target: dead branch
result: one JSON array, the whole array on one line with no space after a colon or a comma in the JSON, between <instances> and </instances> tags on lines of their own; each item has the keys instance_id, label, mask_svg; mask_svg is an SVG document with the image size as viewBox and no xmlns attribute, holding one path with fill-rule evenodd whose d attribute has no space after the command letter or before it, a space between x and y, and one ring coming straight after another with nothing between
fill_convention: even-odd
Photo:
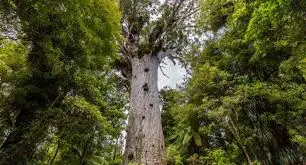
<instances>
[{"instance_id":1,"label":"dead branch","mask_svg":"<svg viewBox=\"0 0 306 165\"><path fill-rule=\"evenodd\" d=\"M165 77L170 78L169 76L164 73L161 66L159 66L160 69L162 73Z\"/></svg>"}]
</instances>

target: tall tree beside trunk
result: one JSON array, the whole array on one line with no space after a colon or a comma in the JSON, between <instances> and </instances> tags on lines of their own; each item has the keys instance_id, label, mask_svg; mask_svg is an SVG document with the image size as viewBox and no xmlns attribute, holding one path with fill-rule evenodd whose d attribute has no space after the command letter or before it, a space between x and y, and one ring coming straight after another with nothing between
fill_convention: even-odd
<instances>
[{"instance_id":1,"label":"tall tree beside trunk","mask_svg":"<svg viewBox=\"0 0 306 165\"><path fill-rule=\"evenodd\" d=\"M117 46L114 38L119 37L120 27L120 16L117 4L110 0L77 0L73 1L51 0L33 0L29 1L19 0L0 0L0 25L3 23L2 18L9 19L16 19L12 23L4 26L20 28L20 34L16 35L18 42L23 43L27 43L26 65L29 71L10 94L7 104L4 107L5 111L12 120L10 125L8 135L4 140L0 147L0 164L6 165L10 164L19 165L30 164L36 158L33 158L36 151L44 145L50 129L57 128L61 129L62 126L57 125L58 121L69 121L60 119L61 115L53 115L53 111L64 116L62 112L68 109L78 109L78 117L81 111L87 114L94 114L92 118L103 125L107 125L99 110L104 108L104 98L95 93L102 86L92 83L102 79L101 75L108 67L109 61L113 60ZM11 35L16 29L9 29L7 34ZM91 80L90 87L84 87L88 80ZM0 114L0 120L3 121L9 120ZM73 120L73 113L66 114ZM0 35L5 34L0 26ZM105 129L102 133L111 133ZM99 78L95 77L99 71ZM39 127L38 123L45 123Z\"/></svg>"},{"instance_id":2,"label":"tall tree beside trunk","mask_svg":"<svg viewBox=\"0 0 306 165\"><path fill-rule=\"evenodd\" d=\"M165 57L170 58L174 63L174 58L178 58L178 54L182 51L187 40L186 29L190 27L191 22L190 17L198 11L198 4L196 0L182 0L166 1L162 3L156 0L122 0L120 4L123 15L122 20L122 25L124 40L121 44L121 49L120 54L122 58L119 59L117 65L129 84L130 90L130 107L127 134L125 153L125 164L133 163L142 164L165 164L165 148L161 122L160 103L158 88L157 84L158 78L158 68Z\"/></svg>"}]
</instances>

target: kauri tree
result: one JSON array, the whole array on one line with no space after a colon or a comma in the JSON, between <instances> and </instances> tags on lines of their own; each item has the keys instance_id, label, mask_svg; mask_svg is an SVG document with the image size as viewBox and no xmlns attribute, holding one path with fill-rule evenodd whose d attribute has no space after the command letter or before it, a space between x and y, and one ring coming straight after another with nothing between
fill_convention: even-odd
<instances>
[{"instance_id":1,"label":"kauri tree","mask_svg":"<svg viewBox=\"0 0 306 165\"><path fill-rule=\"evenodd\" d=\"M130 88L130 107L127 134L125 153L125 164L131 163L146 164L165 164L165 151L164 138L162 130L160 108L160 102L157 82L159 65L165 57L174 58L183 50L183 46L186 41L186 31L192 22L191 16L195 14L198 10L198 4L196 0L178 0L161 2L157 0L121 0L120 5L122 12L122 26L124 39L121 44L120 51L121 58L118 61L118 65L129 84Z\"/></svg>"}]
</instances>

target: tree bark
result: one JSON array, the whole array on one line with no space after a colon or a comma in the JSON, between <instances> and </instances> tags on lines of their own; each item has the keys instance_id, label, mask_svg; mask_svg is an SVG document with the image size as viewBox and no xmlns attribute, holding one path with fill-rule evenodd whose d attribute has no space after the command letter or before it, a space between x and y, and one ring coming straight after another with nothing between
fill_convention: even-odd
<instances>
[{"instance_id":1,"label":"tree bark","mask_svg":"<svg viewBox=\"0 0 306 165\"><path fill-rule=\"evenodd\" d=\"M158 78L158 71L159 61L156 55L147 54L141 57L135 57L131 59L132 69L132 77L130 81L131 86L130 103L129 120L127 131L127 135L125 153L125 165L132 163L144 165L154 165L165 164L165 148L161 122L160 102L158 88L157 84Z\"/></svg>"}]
</instances>

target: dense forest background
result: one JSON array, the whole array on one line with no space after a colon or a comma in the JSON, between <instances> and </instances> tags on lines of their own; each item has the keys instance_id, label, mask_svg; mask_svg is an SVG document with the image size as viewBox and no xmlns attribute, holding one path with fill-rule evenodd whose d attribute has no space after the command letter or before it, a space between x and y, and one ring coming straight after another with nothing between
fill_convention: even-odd
<instances>
[{"instance_id":1,"label":"dense forest background","mask_svg":"<svg viewBox=\"0 0 306 165\"><path fill-rule=\"evenodd\" d=\"M282 165L305 164L306 144L306 0L199 0L199 9L192 20L196 22L177 34L185 38L183 54L179 56L179 60L186 68L188 75L186 81L176 89L165 88L160 91L163 132L165 137L167 164L171 165L190 164L194 165L207 164L227 165L234 164L264 164ZM130 87L118 69L121 64L118 54L119 44L122 40L122 13L119 3L109 0L1 0L0 6L0 165L19 165L27 164L40 165L49 164L66 165L122 164L124 160L123 152L124 146L124 132L126 126Z\"/></svg>"}]
</instances>

